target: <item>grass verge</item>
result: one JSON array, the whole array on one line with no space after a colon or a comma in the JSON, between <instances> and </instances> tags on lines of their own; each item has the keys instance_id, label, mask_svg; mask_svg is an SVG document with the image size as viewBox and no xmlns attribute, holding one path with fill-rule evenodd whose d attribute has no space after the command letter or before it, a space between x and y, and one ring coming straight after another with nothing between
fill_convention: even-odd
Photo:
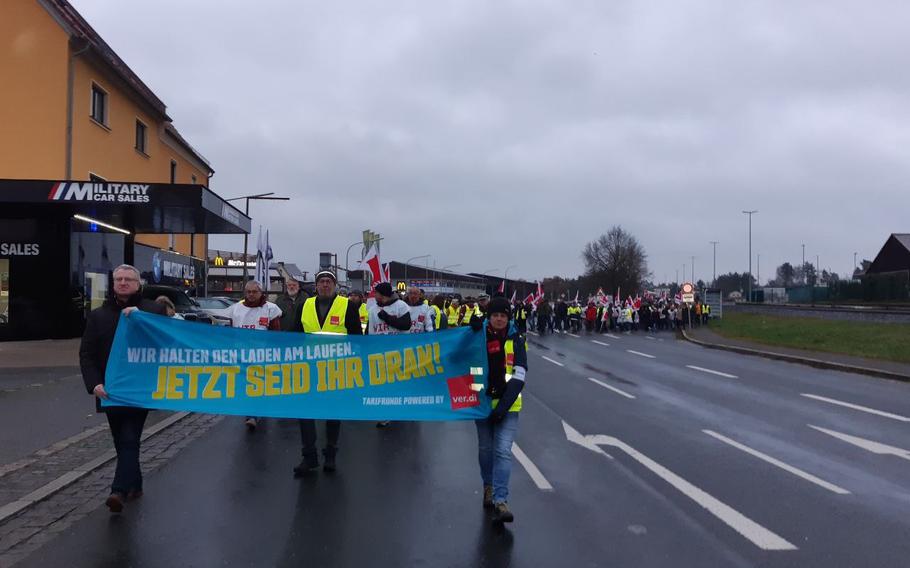
<instances>
[{"instance_id":1,"label":"grass verge","mask_svg":"<svg viewBox=\"0 0 910 568\"><path fill-rule=\"evenodd\" d=\"M729 311L722 319L711 324L710 329L725 337L748 340L767 345L780 346L823 352L838 353L868 358L910 363L910 324L858 322L815 318L774 316L746 313L738 313Z\"/></svg>"}]
</instances>

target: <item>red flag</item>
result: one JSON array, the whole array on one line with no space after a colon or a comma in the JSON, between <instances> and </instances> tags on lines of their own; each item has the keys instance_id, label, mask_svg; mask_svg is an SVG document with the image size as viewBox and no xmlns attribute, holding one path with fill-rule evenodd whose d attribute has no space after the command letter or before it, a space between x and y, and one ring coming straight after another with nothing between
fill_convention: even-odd
<instances>
[{"instance_id":1,"label":"red flag","mask_svg":"<svg viewBox=\"0 0 910 568\"><path fill-rule=\"evenodd\" d=\"M378 251L375 247L371 247L367 252L365 257L362 262L363 265L370 270L372 276L372 280L374 283L383 282L384 275L382 269Z\"/></svg>"},{"instance_id":2,"label":"red flag","mask_svg":"<svg viewBox=\"0 0 910 568\"><path fill-rule=\"evenodd\" d=\"M524 299L523 303L527 305L528 304L534 303L535 299L535 298L533 293L529 293L527 297Z\"/></svg>"},{"instance_id":3,"label":"red flag","mask_svg":"<svg viewBox=\"0 0 910 568\"><path fill-rule=\"evenodd\" d=\"M390 277L390 263L388 263L384 265L383 274L383 278L382 282L391 282Z\"/></svg>"},{"instance_id":4,"label":"red flag","mask_svg":"<svg viewBox=\"0 0 910 568\"><path fill-rule=\"evenodd\" d=\"M502 280L502 281L497 290L498 293L500 294L504 294L505 290L505 280Z\"/></svg>"},{"instance_id":5,"label":"red flag","mask_svg":"<svg viewBox=\"0 0 910 568\"><path fill-rule=\"evenodd\" d=\"M543 288L540 282L538 280L537 285L537 292L535 298L535 302L538 302L542 300L544 296L544 293Z\"/></svg>"},{"instance_id":6,"label":"red flag","mask_svg":"<svg viewBox=\"0 0 910 568\"><path fill-rule=\"evenodd\" d=\"M517 290L513 290L513 293L510 299L510 303L515 305Z\"/></svg>"}]
</instances>

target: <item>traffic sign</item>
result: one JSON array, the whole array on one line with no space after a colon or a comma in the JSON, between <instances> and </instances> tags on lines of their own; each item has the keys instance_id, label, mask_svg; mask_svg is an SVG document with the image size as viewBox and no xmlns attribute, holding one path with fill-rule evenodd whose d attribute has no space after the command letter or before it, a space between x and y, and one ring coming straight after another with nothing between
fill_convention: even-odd
<instances>
[{"instance_id":1,"label":"traffic sign","mask_svg":"<svg viewBox=\"0 0 910 568\"><path fill-rule=\"evenodd\" d=\"M681 291L682 301L688 304L694 303L695 299L695 286L691 283L687 282L682 284Z\"/></svg>"}]
</instances>

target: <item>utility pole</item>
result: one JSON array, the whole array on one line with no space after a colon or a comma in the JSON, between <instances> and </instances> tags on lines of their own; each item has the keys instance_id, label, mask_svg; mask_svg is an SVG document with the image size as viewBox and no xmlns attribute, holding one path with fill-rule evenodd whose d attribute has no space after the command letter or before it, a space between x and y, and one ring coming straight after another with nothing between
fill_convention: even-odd
<instances>
[{"instance_id":1,"label":"utility pole","mask_svg":"<svg viewBox=\"0 0 910 568\"><path fill-rule=\"evenodd\" d=\"M712 283L713 287L716 283L716 245L719 244L719 241L709 241L713 246L713 262Z\"/></svg>"},{"instance_id":2,"label":"utility pole","mask_svg":"<svg viewBox=\"0 0 910 568\"><path fill-rule=\"evenodd\" d=\"M803 242L802 247L802 259L801 270L804 276L804 284L806 283L805 266L805 245Z\"/></svg>"},{"instance_id":3,"label":"utility pole","mask_svg":"<svg viewBox=\"0 0 910 568\"><path fill-rule=\"evenodd\" d=\"M745 210L741 212L749 216L749 262L748 285L748 301L752 302L752 245L752 216L759 211L757 210L753 210L747 211Z\"/></svg>"},{"instance_id":4,"label":"utility pole","mask_svg":"<svg viewBox=\"0 0 910 568\"><path fill-rule=\"evenodd\" d=\"M757 266L756 270L757 274L756 279L757 282L760 286L760 253L757 253Z\"/></svg>"}]
</instances>

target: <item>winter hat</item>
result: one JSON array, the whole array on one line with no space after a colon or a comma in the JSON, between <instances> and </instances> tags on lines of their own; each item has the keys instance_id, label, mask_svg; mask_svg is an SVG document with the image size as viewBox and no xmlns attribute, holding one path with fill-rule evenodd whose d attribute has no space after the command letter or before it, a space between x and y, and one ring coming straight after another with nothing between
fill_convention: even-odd
<instances>
[{"instance_id":1,"label":"winter hat","mask_svg":"<svg viewBox=\"0 0 910 568\"><path fill-rule=\"evenodd\" d=\"M387 282L383 282L376 284L374 288L375 292L384 296L389 297L393 296L393 292L391 284Z\"/></svg>"},{"instance_id":2,"label":"winter hat","mask_svg":"<svg viewBox=\"0 0 910 568\"><path fill-rule=\"evenodd\" d=\"M487 312L491 315L495 313L504 313L507 317L511 317L511 306L508 300L503 297L496 296L490 301L487 308Z\"/></svg>"},{"instance_id":3,"label":"winter hat","mask_svg":"<svg viewBox=\"0 0 910 568\"><path fill-rule=\"evenodd\" d=\"M328 277L337 283L337 278L335 274L330 270L320 270L315 276L314 281L318 281L321 277Z\"/></svg>"}]
</instances>

